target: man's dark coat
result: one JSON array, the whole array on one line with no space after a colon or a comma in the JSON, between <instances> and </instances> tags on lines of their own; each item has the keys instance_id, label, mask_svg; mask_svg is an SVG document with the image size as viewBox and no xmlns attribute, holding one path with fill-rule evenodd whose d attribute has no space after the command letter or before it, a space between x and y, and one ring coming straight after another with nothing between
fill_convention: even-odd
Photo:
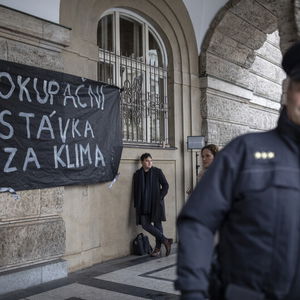
<instances>
[{"instance_id":1,"label":"man's dark coat","mask_svg":"<svg viewBox=\"0 0 300 300\"><path fill-rule=\"evenodd\" d=\"M149 174L150 176L151 192L150 198L152 202L151 216L151 222L166 221L165 210L164 198L168 191L169 185L161 169L154 167L152 167ZM143 168L138 169L133 176L134 203L134 207L136 208L136 224L139 225L141 224L141 204L144 188L144 173Z\"/></svg>"}]
</instances>

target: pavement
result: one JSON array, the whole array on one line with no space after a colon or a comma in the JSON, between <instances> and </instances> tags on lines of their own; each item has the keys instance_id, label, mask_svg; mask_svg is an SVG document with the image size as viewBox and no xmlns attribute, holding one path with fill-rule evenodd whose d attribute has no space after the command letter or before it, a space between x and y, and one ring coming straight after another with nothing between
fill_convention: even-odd
<instances>
[{"instance_id":1,"label":"pavement","mask_svg":"<svg viewBox=\"0 0 300 300\"><path fill-rule=\"evenodd\" d=\"M175 244L169 257L163 256L158 258L154 258L147 256L129 256L97 264L89 268L72 273L66 278L54 281L26 289L17 291L0 296L0 300L66 300L115 300L122 299L126 300L149 299L161 300L166 299L179 299L179 293L174 288L174 281L176 277L176 246Z\"/></svg>"}]
</instances>

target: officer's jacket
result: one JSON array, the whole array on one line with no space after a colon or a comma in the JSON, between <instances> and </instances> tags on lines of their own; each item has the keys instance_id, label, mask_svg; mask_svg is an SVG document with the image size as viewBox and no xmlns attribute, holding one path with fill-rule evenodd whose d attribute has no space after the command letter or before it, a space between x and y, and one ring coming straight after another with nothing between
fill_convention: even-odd
<instances>
[{"instance_id":1,"label":"officer's jacket","mask_svg":"<svg viewBox=\"0 0 300 300\"><path fill-rule=\"evenodd\" d=\"M221 271L219 275L224 289L233 286L258 294L257 299L281 299L300 300L300 127L289 121L284 108L279 119L277 128L269 132L248 134L237 138L230 143L217 155L214 161L199 183L180 214L178 221L179 242L178 259L178 277L175 286L182 291L186 299L204 299L208 288L213 250L213 244L214 234L219 231L218 259ZM256 299L254 296L246 299ZM266 298L260 297L260 293ZM243 300L241 295L239 299Z\"/></svg>"}]
</instances>

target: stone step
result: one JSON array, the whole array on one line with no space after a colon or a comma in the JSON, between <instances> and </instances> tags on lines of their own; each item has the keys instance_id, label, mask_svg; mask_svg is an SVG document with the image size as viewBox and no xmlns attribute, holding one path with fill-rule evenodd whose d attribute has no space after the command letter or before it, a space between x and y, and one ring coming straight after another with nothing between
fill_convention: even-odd
<instances>
[{"instance_id":1,"label":"stone step","mask_svg":"<svg viewBox=\"0 0 300 300\"><path fill-rule=\"evenodd\" d=\"M14 291L31 287L54 280L60 279L64 278L68 276L68 270L66 261L59 258L58 260L26 267L19 268L14 270L7 271L0 273L0 295Z\"/></svg>"}]
</instances>

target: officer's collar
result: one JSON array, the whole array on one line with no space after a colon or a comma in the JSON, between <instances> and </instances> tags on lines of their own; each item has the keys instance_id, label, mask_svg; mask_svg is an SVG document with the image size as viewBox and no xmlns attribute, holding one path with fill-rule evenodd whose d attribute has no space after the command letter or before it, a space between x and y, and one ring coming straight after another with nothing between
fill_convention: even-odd
<instances>
[{"instance_id":1,"label":"officer's collar","mask_svg":"<svg viewBox=\"0 0 300 300\"><path fill-rule=\"evenodd\" d=\"M284 105L284 107L281 112L280 115L278 122L278 127L277 127L279 131L282 135L287 136L298 142L300 142L300 126L296 124L289 120L286 107Z\"/></svg>"}]
</instances>

